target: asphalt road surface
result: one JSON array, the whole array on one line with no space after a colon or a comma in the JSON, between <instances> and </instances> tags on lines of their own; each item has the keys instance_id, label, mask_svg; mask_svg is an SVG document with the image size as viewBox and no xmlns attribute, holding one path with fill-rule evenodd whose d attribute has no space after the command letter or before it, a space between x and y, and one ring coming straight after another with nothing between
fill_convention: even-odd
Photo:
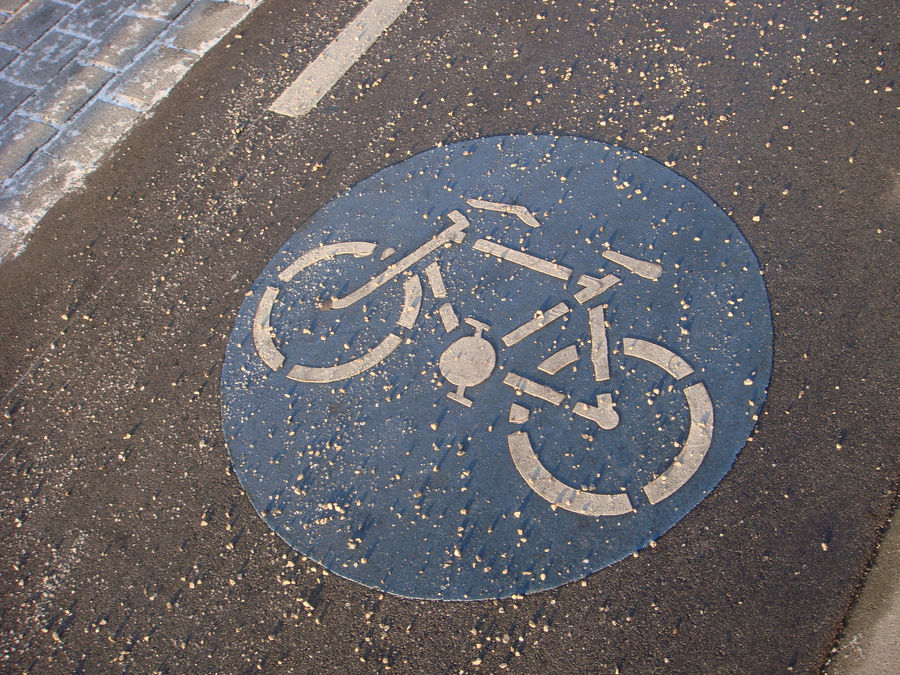
<instances>
[{"instance_id":1,"label":"asphalt road surface","mask_svg":"<svg viewBox=\"0 0 900 675\"><path fill-rule=\"evenodd\" d=\"M295 119L267 109L364 4L269 0L212 50L86 184L51 210L21 256L0 265L0 393L2 405L0 504L0 663L7 672L776 672L816 672L827 660L897 493L897 225L900 212L896 87L898 19L889 3L551 2L415 1L312 111ZM406 600L342 579L293 551L258 517L232 470L222 430L220 379L226 344L244 295L269 259L323 204L378 170L443 143L514 132L579 136L625 147L660 161L697 185L733 218L759 258L773 309L775 368L755 433L716 489L652 547L556 590L493 601L455 602Z\"/></svg>"}]
</instances>

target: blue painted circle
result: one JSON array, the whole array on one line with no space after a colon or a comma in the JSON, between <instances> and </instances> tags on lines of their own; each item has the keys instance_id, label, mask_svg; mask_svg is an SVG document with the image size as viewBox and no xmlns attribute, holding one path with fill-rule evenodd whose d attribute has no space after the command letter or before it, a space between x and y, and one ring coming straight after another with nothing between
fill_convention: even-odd
<instances>
[{"instance_id":1,"label":"blue painted circle","mask_svg":"<svg viewBox=\"0 0 900 675\"><path fill-rule=\"evenodd\" d=\"M667 531L719 483L752 432L771 373L772 326L767 295L756 257L735 224L699 189L667 168L637 153L580 138L502 135L432 149L373 175L327 204L281 248L255 281L238 314L222 370L224 430L238 478L266 523L295 549L344 577L400 596L460 600L504 597L552 588L587 575L638 550ZM574 411L578 403L599 408L598 394L609 394L620 422L609 431ZM579 498L622 495L631 509L616 516L578 512ZM525 433L542 471L518 470L509 447ZM447 241L428 254L427 243L453 224L452 211L468 222L462 242ZM538 367L551 355L573 345L579 358L553 375ZM619 283L581 304L584 276ZM519 341L513 329L552 317L555 306L569 311ZM485 250L496 244L529 255L525 264ZM687 394L701 389L708 395L712 417ZM329 305L370 283L347 308ZM462 382L469 405L447 397ZM663 347L652 357L627 345ZM522 206L528 211L504 212L498 204ZM385 271L404 269L385 282ZM447 296L433 277L437 268ZM662 488L652 500L646 487ZM546 389L528 390L525 379Z\"/></svg>"}]
</instances>

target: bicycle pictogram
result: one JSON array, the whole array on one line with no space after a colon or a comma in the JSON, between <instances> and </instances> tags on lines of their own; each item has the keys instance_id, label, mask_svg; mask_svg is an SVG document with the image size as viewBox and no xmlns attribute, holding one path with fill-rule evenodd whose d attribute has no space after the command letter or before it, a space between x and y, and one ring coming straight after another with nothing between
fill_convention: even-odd
<instances>
[{"instance_id":1,"label":"bicycle pictogram","mask_svg":"<svg viewBox=\"0 0 900 675\"><path fill-rule=\"evenodd\" d=\"M360 355L328 364L289 362L280 349L270 319L281 292L277 285L266 285L256 306L252 327L253 340L258 358L270 369L297 383L324 384L355 378L390 358L404 343L401 329L412 330L421 319L426 287L437 308L436 315L445 334L451 336L470 327L473 333L459 336L444 348L439 359L439 373L453 388L446 397L465 408L474 405L467 392L496 376L497 350L509 350L575 311L586 312L590 335L586 347L575 340L554 351L535 366L545 381L584 360L598 386L609 385L609 390L596 393L593 400L575 400L563 390L511 369L501 379L514 395L509 403L508 422L520 429L507 434L508 451L522 480L549 504L587 517L619 516L633 512L635 508L623 485L621 492L600 492L571 486L547 469L534 449L527 427L531 410L517 402L520 397L537 400L555 407L568 406L572 415L591 421L600 432L614 430L621 421L613 387L610 353L641 360L670 376L680 389L689 423L688 433L677 454L663 471L640 486L649 504L655 505L679 491L699 469L712 443L714 431L714 405L702 379L685 384L696 368L669 346L637 336L624 336L619 344L611 345L604 306L605 295L622 283L656 283L663 273L663 265L605 247L600 254L605 264L616 269L601 276L579 271L523 248L513 248L483 236L471 243L471 251L529 274L536 274L560 282L562 297L570 285L569 294L547 310L535 312L514 326L495 326L471 316L460 319L441 271L441 257L449 248L465 246L471 221L459 209L445 213L449 224L425 242L402 256L390 247L383 256L384 260L399 259L346 295L315 299L319 313L349 310L393 282L402 284L402 302L396 310L395 328ZM277 276L282 285L292 284L301 275L318 264L342 256L365 258L373 256L379 244L367 241L346 241L321 245L297 255ZM469 197L465 204L475 213L490 211L513 216L526 228L541 228L538 217L525 206ZM488 333L500 335L497 345L484 336ZM337 351L350 351L350 345L343 344Z\"/></svg>"},{"instance_id":2,"label":"bicycle pictogram","mask_svg":"<svg viewBox=\"0 0 900 675\"><path fill-rule=\"evenodd\" d=\"M534 592L579 579L643 548L674 525L718 485L753 432L771 371L772 319L758 260L737 225L705 193L675 172L639 153L582 138L505 134L439 146L382 169L323 205L276 252L246 293L229 339L222 372L223 430L236 474L261 518L292 547L341 576L405 597L465 600Z\"/></svg>"}]
</instances>

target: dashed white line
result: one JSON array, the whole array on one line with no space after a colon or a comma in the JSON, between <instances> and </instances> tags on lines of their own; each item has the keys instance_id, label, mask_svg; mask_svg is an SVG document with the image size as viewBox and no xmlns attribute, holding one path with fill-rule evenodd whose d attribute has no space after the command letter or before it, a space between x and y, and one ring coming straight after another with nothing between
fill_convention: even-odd
<instances>
[{"instance_id":1,"label":"dashed white line","mask_svg":"<svg viewBox=\"0 0 900 675\"><path fill-rule=\"evenodd\" d=\"M378 38L407 8L412 0L371 0L341 32L274 102L269 109L274 112L291 117L300 117L313 109L337 82L372 45Z\"/></svg>"}]
</instances>

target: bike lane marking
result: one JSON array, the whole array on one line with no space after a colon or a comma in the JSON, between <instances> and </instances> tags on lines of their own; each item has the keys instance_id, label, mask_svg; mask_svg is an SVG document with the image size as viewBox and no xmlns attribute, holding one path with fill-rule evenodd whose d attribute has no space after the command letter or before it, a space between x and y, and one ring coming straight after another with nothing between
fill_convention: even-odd
<instances>
[{"instance_id":1,"label":"bike lane marking","mask_svg":"<svg viewBox=\"0 0 900 675\"><path fill-rule=\"evenodd\" d=\"M546 136L499 136L438 147L376 173L325 206L289 240L257 279L236 320L223 367L223 427L238 477L261 516L290 545L339 575L400 596L452 600L495 598L556 587L614 563L660 537L717 486L754 428L771 369L771 321L765 287L753 252L730 218L694 185L643 155L594 141ZM624 191L619 175L640 188Z\"/></svg>"},{"instance_id":2,"label":"bike lane marking","mask_svg":"<svg viewBox=\"0 0 900 675\"><path fill-rule=\"evenodd\" d=\"M401 15L405 12L412 0L372 0L311 63L299 75L269 107L272 112L292 117L300 117L312 110L337 82L394 22Z\"/></svg>"}]
</instances>

